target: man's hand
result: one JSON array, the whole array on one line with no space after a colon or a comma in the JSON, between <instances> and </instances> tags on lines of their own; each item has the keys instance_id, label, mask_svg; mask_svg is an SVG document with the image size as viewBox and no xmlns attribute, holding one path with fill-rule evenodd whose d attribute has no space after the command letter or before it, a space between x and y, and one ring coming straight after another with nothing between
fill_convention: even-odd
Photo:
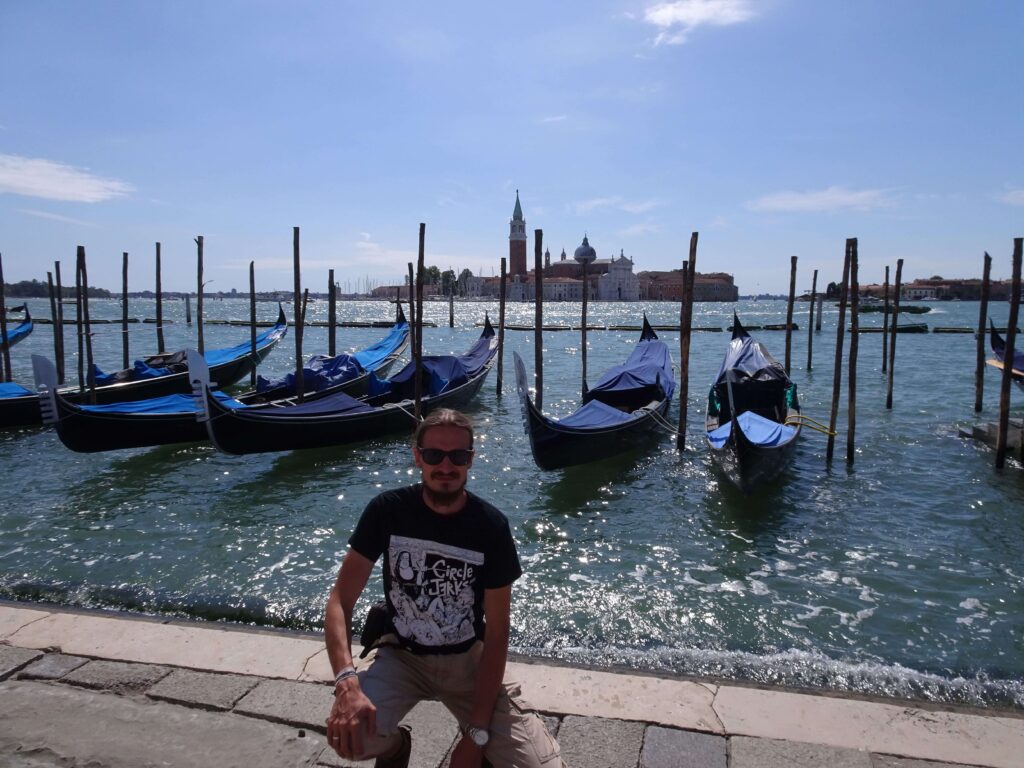
<instances>
[{"instance_id":1,"label":"man's hand","mask_svg":"<svg viewBox=\"0 0 1024 768\"><path fill-rule=\"evenodd\" d=\"M450 768L480 768L483 756L483 749L475 744L468 736L464 735L459 742L451 756Z\"/></svg>"},{"instance_id":2,"label":"man's hand","mask_svg":"<svg viewBox=\"0 0 1024 768\"><path fill-rule=\"evenodd\" d=\"M357 678L353 676L343 680L336 686L334 703L327 721L327 737L329 745L342 757L350 760L362 755L364 735L371 738L376 736L376 708L362 691Z\"/></svg>"}]
</instances>

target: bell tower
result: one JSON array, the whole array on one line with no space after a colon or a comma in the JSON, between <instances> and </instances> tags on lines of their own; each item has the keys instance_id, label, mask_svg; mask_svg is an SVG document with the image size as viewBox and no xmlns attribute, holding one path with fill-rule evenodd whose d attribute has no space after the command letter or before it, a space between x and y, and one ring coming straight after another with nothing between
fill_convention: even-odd
<instances>
[{"instance_id":1,"label":"bell tower","mask_svg":"<svg viewBox=\"0 0 1024 768\"><path fill-rule=\"evenodd\" d=\"M510 224L509 247L509 269L510 275L520 275L525 277L527 273L527 238L525 225L517 189L515 207Z\"/></svg>"}]
</instances>

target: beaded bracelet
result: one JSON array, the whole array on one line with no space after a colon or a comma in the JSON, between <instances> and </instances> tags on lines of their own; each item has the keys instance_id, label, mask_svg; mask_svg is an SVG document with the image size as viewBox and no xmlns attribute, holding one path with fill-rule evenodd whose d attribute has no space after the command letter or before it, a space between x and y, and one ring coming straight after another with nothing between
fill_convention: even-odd
<instances>
[{"instance_id":1,"label":"beaded bracelet","mask_svg":"<svg viewBox=\"0 0 1024 768\"><path fill-rule=\"evenodd\" d=\"M334 681L335 687L342 681L350 677L355 677L357 673L353 666L349 665L340 670L335 676Z\"/></svg>"}]
</instances>

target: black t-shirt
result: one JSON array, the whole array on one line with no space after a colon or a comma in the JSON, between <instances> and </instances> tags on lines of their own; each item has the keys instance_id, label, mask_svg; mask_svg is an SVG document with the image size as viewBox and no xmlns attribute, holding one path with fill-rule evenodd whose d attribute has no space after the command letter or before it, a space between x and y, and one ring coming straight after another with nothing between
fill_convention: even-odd
<instances>
[{"instance_id":1,"label":"black t-shirt","mask_svg":"<svg viewBox=\"0 0 1024 768\"><path fill-rule=\"evenodd\" d=\"M522 572L507 518L495 507L468 491L466 506L456 514L444 515L434 512L423 502L420 484L378 494L366 507L349 541L351 548L373 562L386 553L383 565L384 590L390 616L403 645L415 653L438 654L463 652L484 636L483 603L484 590L505 587L514 582Z\"/></svg>"}]
</instances>

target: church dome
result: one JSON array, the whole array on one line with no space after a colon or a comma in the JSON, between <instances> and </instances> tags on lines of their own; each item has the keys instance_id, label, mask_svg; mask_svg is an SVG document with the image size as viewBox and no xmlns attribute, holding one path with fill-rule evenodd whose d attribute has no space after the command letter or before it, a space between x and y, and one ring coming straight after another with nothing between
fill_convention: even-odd
<instances>
[{"instance_id":1,"label":"church dome","mask_svg":"<svg viewBox=\"0 0 1024 768\"><path fill-rule=\"evenodd\" d=\"M584 264L591 264L596 258L596 250L590 246L587 237L584 236L582 243L575 251L574 258L577 262Z\"/></svg>"}]
</instances>

